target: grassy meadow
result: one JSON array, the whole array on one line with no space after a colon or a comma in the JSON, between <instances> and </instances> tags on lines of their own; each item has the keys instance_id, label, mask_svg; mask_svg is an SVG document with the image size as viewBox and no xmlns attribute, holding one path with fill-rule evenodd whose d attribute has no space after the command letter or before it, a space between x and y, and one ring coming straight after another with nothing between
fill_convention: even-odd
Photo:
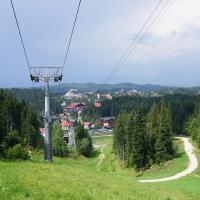
<instances>
[{"instance_id":1,"label":"grassy meadow","mask_svg":"<svg viewBox=\"0 0 200 200\"><path fill-rule=\"evenodd\" d=\"M164 164L159 167L155 166L143 173L138 174L132 169L126 169L115 157L112 153L112 137L95 137L93 140L94 144L102 145L96 150L95 149L91 158L87 159L83 157L75 158L64 158L66 159L54 158L54 163L47 163L43 161L43 156L41 152L32 152L31 159L30 161L20 161L16 162L0 161L0 200L8 200L12 199L17 200L29 199L38 200L53 200L57 199L70 200L155 200L190 200L200 200L200 167L195 173L181 179L163 183L138 183L137 179L147 179L164 177L172 175L183 170L187 167L188 158L184 152L182 142L176 141L178 148L177 158ZM196 150L199 158L200 156L200 151Z\"/></svg>"}]
</instances>

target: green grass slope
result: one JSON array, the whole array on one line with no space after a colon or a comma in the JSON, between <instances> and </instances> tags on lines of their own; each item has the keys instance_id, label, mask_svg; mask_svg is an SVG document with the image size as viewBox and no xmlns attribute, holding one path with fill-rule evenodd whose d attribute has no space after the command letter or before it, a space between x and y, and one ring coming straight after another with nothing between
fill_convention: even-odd
<instances>
[{"instance_id":1,"label":"green grass slope","mask_svg":"<svg viewBox=\"0 0 200 200\"><path fill-rule=\"evenodd\" d=\"M8 200L12 199L17 200L29 199L44 200L48 199L53 200L57 199L70 200L155 200L177 199L179 200L192 199L196 200L200 199L200 168L194 173L196 174L178 180L162 183L144 184L137 181L138 178L144 178L164 177L177 172L186 166L188 161L187 157L184 153L181 144L179 144L179 157L175 160L163 166L159 169L155 166L146 172L140 177L131 169L123 169L115 157L111 152L112 146L112 137L103 137L99 138L93 138L94 144L104 145L95 150L93 156L89 159L84 158L72 159L71 158L63 159L55 158L53 163L47 163L43 162L42 154L32 154L32 160L24 162L6 162L0 161L0 200ZM103 159L102 158L102 154L104 154ZM98 164L101 158L100 164Z\"/></svg>"}]
</instances>

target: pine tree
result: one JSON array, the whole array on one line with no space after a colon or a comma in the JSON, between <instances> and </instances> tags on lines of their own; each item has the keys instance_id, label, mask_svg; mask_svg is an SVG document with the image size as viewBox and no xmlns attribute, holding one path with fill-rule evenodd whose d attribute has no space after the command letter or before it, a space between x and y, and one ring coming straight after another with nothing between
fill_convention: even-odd
<instances>
[{"instance_id":1,"label":"pine tree","mask_svg":"<svg viewBox=\"0 0 200 200\"><path fill-rule=\"evenodd\" d=\"M156 155L155 153L156 158L155 158L157 163L171 159L173 154L173 145L172 122L172 116L171 112L170 107L166 102L164 99L162 99L160 107L159 126L155 147Z\"/></svg>"},{"instance_id":2,"label":"pine tree","mask_svg":"<svg viewBox=\"0 0 200 200\"><path fill-rule=\"evenodd\" d=\"M125 126L126 126L125 133L125 155L126 165L129 166L134 166L134 158L132 154L133 146L133 141L134 127L135 113L133 113L128 116L127 115Z\"/></svg>"},{"instance_id":3,"label":"pine tree","mask_svg":"<svg viewBox=\"0 0 200 200\"><path fill-rule=\"evenodd\" d=\"M147 120L146 124L147 132L147 137L148 143L147 141L148 146L148 150L149 152L148 157L149 157L148 159L152 161L150 162L154 162L155 160L155 144L158 132L159 126L159 112L158 105L155 103L154 103L151 108L148 114L147 115Z\"/></svg>"},{"instance_id":4,"label":"pine tree","mask_svg":"<svg viewBox=\"0 0 200 200\"><path fill-rule=\"evenodd\" d=\"M114 135L113 148L116 154L119 156L120 160L125 160L125 126L124 122L125 124L125 118L124 120L125 114L119 114L115 121L114 128Z\"/></svg>"},{"instance_id":5,"label":"pine tree","mask_svg":"<svg viewBox=\"0 0 200 200\"><path fill-rule=\"evenodd\" d=\"M135 167L137 170L141 170L141 169L146 167L148 163L147 158L148 153L147 150L147 137L146 132L144 112L142 108L140 108L136 113L135 115L134 122L132 140L132 154L134 162Z\"/></svg>"}]
</instances>

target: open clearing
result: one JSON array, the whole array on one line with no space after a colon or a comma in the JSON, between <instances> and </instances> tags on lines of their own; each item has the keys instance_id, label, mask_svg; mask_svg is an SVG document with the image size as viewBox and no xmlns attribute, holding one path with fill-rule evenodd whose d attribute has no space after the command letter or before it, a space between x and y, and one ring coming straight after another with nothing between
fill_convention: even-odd
<instances>
[{"instance_id":1,"label":"open clearing","mask_svg":"<svg viewBox=\"0 0 200 200\"><path fill-rule=\"evenodd\" d=\"M194 174L173 181L158 183L138 183L138 179L148 179L161 178L174 175L175 174L186 169L188 164L188 158L184 150L182 142L178 140L175 141L179 148L177 158L164 164L160 167L154 166L142 174L137 174L131 169L124 169L111 152L112 146L112 137L99 137L93 139L95 145L106 145L102 152L106 155L105 156L98 168L96 167L99 161L101 149L96 149L90 159L87 159L82 157L75 159L69 158L65 159L55 158L54 163L47 163L43 162L43 158L41 152L32 154L32 160L25 162L4 162L0 161L0 199L7 200L12 199L19 200L24 199L53 200L57 199L74 200L103 200L107 199L112 200L158 200L186 200L200 200L200 177L200 169L195 170ZM195 150L198 157L198 159L200 154L198 150Z\"/></svg>"}]
</instances>

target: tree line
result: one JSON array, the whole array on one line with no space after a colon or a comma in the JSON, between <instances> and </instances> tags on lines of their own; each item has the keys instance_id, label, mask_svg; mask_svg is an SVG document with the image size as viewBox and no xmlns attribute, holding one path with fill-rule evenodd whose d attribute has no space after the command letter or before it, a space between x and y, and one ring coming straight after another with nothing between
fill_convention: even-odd
<instances>
[{"instance_id":1,"label":"tree line","mask_svg":"<svg viewBox=\"0 0 200 200\"><path fill-rule=\"evenodd\" d=\"M44 110L44 98L45 94L43 89L41 88L25 88L23 89L14 88L6 90L8 91L8 92L13 94L19 101L24 101L24 102L35 110L42 115L42 111ZM53 115L60 114L62 111L62 107L61 105L63 98L60 93L54 93L50 92L50 98L51 114Z\"/></svg>"},{"instance_id":2,"label":"tree line","mask_svg":"<svg viewBox=\"0 0 200 200\"><path fill-rule=\"evenodd\" d=\"M145 112L143 107L139 107L137 110L130 113L123 113L119 114L115 121L114 130L114 138L113 149L114 151L124 163L128 167L134 167L138 170L149 167L154 163L160 163L168 160L173 158L174 153L173 144L173 133L172 112L169 104L163 98L160 103L154 103L147 114Z\"/></svg>"},{"instance_id":3,"label":"tree line","mask_svg":"<svg viewBox=\"0 0 200 200\"><path fill-rule=\"evenodd\" d=\"M196 101L195 109L193 113L188 119L185 124L184 128L184 132L188 135L192 137L193 141L195 141L200 149L200 101L198 101L197 103Z\"/></svg>"},{"instance_id":4,"label":"tree line","mask_svg":"<svg viewBox=\"0 0 200 200\"><path fill-rule=\"evenodd\" d=\"M44 139L39 132L39 127L42 127L43 121L39 116L37 111L36 111L31 107L27 105L24 101L20 101L10 92L6 90L0 90L0 158L17 159L28 159L29 157L28 150L30 149L43 148ZM63 157L69 156L70 150L68 146L64 141L64 132L61 128L60 122L55 122L52 126L52 138L53 152L54 156ZM92 141L87 130L86 130L80 125L78 125L75 131L75 137L77 149L78 153L87 157L91 155L92 149Z\"/></svg>"},{"instance_id":5,"label":"tree line","mask_svg":"<svg viewBox=\"0 0 200 200\"><path fill-rule=\"evenodd\" d=\"M64 132L62 129L59 121L58 121L56 122L55 122L52 128L52 137L53 151L53 155L56 156L61 157L65 157L70 156L70 153L75 152L79 153L78 154L78 155L82 155L86 157L89 157L92 153L93 147L92 143L92 139L88 132L82 125L78 124L77 125L75 129L74 135L75 143L75 149L69 147L64 141Z\"/></svg>"},{"instance_id":6,"label":"tree line","mask_svg":"<svg viewBox=\"0 0 200 200\"><path fill-rule=\"evenodd\" d=\"M39 134L40 120L38 117L37 113L24 102L19 101L9 92L4 90L0 90L0 157L15 158L20 158L27 159L28 155L27 150L29 147L36 148L42 145L42 136Z\"/></svg>"},{"instance_id":7,"label":"tree line","mask_svg":"<svg viewBox=\"0 0 200 200\"><path fill-rule=\"evenodd\" d=\"M143 108L145 115L146 115L151 107L154 103L155 101L158 105L161 101L163 97L152 97L130 96L123 96L121 97L115 97L111 100L105 100L104 99L102 108L97 108L92 104L87 105L87 109L83 111L83 117L89 120L98 119L101 117L106 117L113 116L118 117L119 113L126 112L136 111L138 107L143 107ZM173 132L176 134L183 134L185 130L184 127L185 127L185 123L192 114L193 114L195 107L196 102L200 100L200 96L196 95L172 94L174 95L165 95L164 97L171 107L173 126Z\"/></svg>"}]
</instances>

